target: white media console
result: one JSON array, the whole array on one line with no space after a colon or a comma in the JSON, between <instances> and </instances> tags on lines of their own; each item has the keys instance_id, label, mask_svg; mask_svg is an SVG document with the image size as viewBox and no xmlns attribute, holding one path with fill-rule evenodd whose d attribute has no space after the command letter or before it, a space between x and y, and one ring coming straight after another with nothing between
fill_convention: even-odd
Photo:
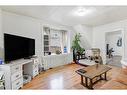
<instances>
[{"instance_id":1,"label":"white media console","mask_svg":"<svg viewBox=\"0 0 127 95\"><path fill-rule=\"evenodd\" d=\"M39 62L37 56L36 58L26 59L22 59L10 62L11 63L0 65L0 70L4 71L5 75L5 89L18 89L23 87L23 75L26 74L30 75L32 78L39 74L38 70L38 66Z\"/></svg>"}]
</instances>

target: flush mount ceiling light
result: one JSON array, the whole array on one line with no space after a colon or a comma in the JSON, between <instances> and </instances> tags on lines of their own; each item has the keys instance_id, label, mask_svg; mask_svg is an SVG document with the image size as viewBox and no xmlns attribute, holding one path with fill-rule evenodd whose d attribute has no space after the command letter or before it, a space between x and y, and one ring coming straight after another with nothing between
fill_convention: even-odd
<instances>
[{"instance_id":1,"label":"flush mount ceiling light","mask_svg":"<svg viewBox=\"0 0 127 95\"><path fill-rule=\"evenodd\" d=\"M88 14L92 13L92 11L94 10L83 7L78 7L74 13L76 14L74 15L83 16L84 16Z\"/></svg>"}]
</instances>

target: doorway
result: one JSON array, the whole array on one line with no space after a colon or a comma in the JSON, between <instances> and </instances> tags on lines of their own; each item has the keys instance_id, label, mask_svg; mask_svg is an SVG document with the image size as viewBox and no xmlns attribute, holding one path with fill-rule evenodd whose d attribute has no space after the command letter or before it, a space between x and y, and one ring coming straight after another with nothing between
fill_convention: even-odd
<instances>
[{"instance_id":1,"label":"doorway","mask_svg":"<svg viewBox=\"0 0 127 95\"><path fill-rule=\"evenodd\" d=\"M105 39L106 43L106 63L109 65L120 67L122 66L120 60L121 62L122 56L122 51L123 53L122 49L123 49L122 43L123 45L122 38L123 40L122 36L122 32L120 29L119 31L107 32L106 35L106 41Z\"/></svg>"}]
</instances>

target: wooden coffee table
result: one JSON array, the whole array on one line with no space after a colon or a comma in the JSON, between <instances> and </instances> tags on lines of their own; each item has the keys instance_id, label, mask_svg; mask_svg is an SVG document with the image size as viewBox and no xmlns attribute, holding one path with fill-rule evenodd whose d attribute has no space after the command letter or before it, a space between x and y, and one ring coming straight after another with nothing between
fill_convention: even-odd
<instances>
[{"instance_id":1,"label":"wooden coffee table","mask_svg":"<svg viewBox=\"0 0 127 95\"><path fill-rule=\"evenodd\" d=\"M82 69L77 70L76 73L78 73L81 77L81 84L89 89L93 89L93 85L99 81L102 80L107 80L107 76L106 78L107 73L111 68L105 65L95 64L96 65L89 66ZM97 79L97 80L93 82L93 78L94 79L98 77L100 79ZM84 81L83 76L85 79L85 84ZM89 84L88 82L89 80Z\"/></svg>"}]
</instances>

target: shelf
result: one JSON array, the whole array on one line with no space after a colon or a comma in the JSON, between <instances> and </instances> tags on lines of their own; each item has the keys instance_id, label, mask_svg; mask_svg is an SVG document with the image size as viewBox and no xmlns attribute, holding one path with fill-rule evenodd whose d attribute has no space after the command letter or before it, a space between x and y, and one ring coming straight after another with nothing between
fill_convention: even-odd
<instances>
[{"instance_id":1,"label":"shelf","mask_svg":"<svg viewBox=\"0 0 127 95\"><path fill-rule=\"evenodd\" d=\"M44 47L49 47L49 45L44 45Z\"/></svg>"},{"instance_id":2,"label":"shelf","mask_svg":"<svg viewBox=\"0 0 127 95\"><path fill-rule=\"evenodd\" d=\"M44 39L44 41L49 41L49 39Z\"/></svg>"}]
</instances>

